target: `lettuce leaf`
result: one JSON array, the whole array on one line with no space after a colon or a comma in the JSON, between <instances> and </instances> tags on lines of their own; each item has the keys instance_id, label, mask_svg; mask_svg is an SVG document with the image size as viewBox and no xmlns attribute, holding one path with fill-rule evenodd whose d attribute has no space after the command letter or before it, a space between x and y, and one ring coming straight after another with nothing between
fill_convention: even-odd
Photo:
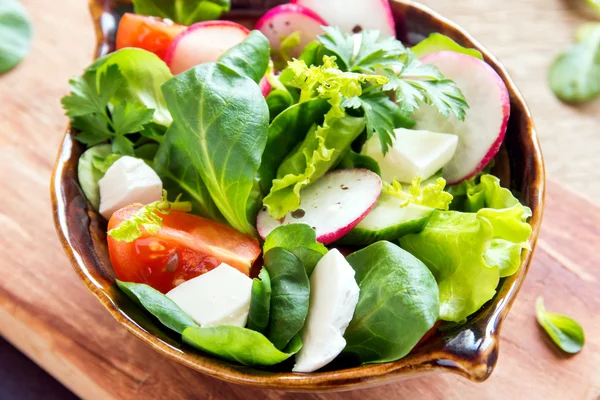
<instances>
[{"instance_id":1,"label":"lettuce leaf","mask_svg":"<svg viewBox=\"0 0 600 400\"><path fill-rule=\"evenodd\" d=\"M400 238L401 246L422 260L432 271L438 282L440 288L441 314L440 318L449 321L460 322L477 310L487 301L493 297L499 278L513 275L520 267L522 250L530 248L528 240L533 230L526 220L531 216L531 211L528 207L521 205L509 190L501 187L499 179L489 174L484 174L479 178L480 182L471 181L464 184L463 204L465 212L435 212L421 233Z\"/></svg>"},{"instance_id":2,"label":"lettuce leaf","mask_svg":"<svg viewBox=\"0 0 600 400\"><path fill-rule=\"evenodd\" d=\"M345 151L364 129L365 125L364 118L347 116L342 110L343 116L339 118L337 110L333 107L326 115L322 126L313 126L302 143L282 162L277 172L277 178L273 180L273 184L269 194L264 198L263 203L274 218L282 218L286 213L297 209L300 204L300 193L301 189L314 182L324 175L327 171L336 165Z\"/></svg>"},{"instance_id":3,"label":"lettuce leaf","mask_svg":"<svg viewBox=\"0 0 600 400\"><path fill-rule=\"evenodd\" d=\"M424 262L433 274L439 286L440 302L440 319L447 321L460 322L476 311L484 304L493 297L500 278L498 267L488 265L484 256L493 237L493 228L490 222L484 218L479 218L476 214L451 211L435 211L430 218L424 230L417 234L404 236L400 240L400 246Z\"/></svg>"},{"instance_id":4,"label":"lettuce leaf","mask_svg":"<svg viewBox=\"0 0 600 400\"><path fill-rule=\"evenodd\" d=\"M460 45L452 39L445 35L436 32L431 34L419 43L411 48L411 49L417 58L421 58L429 54L441 51L451 51L464 54L483 60L483 56L478 50L470 48L466 48Z\"/></svg>"},{"instance_id":5,"label":"lettuce leaf","mask_svg":"<svg viewBox=\"0 0 600 400\"><path fill-rule=\"evenodd\" d=\"M391 184L385 183L381 194L391 196L406 201L405 206L410 203L427 207L443 210L448 210L453 197L450 193L444 191L446 182L443 178L437 178L434 183L430 183L422 186L420 177L415 177L412 182L407 192L403 190L402 186L398 181L394 180Z\"/></svg>"}]
</instances>

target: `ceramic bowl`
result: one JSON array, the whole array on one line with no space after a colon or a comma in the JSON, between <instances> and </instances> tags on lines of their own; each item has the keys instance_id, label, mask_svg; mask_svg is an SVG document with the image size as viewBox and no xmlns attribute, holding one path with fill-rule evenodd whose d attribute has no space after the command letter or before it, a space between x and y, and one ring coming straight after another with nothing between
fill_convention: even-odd
<instances>
[{"instance_id":1,"label":"ceramic bowl","mask_svg":"<svg viewBox=\"0 0 600 400\"><path fill-rule=\"evenodd\" d=\"M404 358L395 362L354 367L335 364L324 371L308 374L290 373L275 369L256 369L237 365L211 357L183 345L178 338L139 309L115 287L115 276L109 260L106 241L106 222L88 204L79 186L77 178L77 163L84 147L74 139L74 132L68 127L55 164L51 189L53 210L57 232L67 255L83 283L125 329L160 353L202 373L233 383L293 391L343 390L366 387L409 378L419 375L444 371L456 373L474 381L483 381L492 373L498 357L501 326L527 274L532 256L531 250L523 253L521 270L512 276L501 280L496 295L464 324L435 334ZM536 243L542 216L545 178L543 161L538 139L530 113L521 95L504 68L495 57L460 27L429 9L412 1L396 0L391 2L398 29L398 37L413 44L433 32L440 32L452 38L464 46L478 49L484 55L485 59L501 76L510 91L511 113L506 140L496 164L496 172L533 212L531 223L533 228L532 245ZM114 50L115 33L120 15L132 8L128 2L115 0L91 0L90 9L97 36L96 57ZM266 8L273 6L276 1L247 1L234 2L234 11L225 16L250 27Z\"/></svg>"}]
</instances>

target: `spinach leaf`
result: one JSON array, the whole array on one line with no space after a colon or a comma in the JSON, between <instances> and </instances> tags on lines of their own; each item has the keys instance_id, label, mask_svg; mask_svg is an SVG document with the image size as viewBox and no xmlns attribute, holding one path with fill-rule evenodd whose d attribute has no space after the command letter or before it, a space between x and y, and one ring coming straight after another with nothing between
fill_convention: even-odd
<instances>
[{"instance_id":1,"label":"spinach leaf","mask_svg":"<svg viewBox=\"0 0 600 400\"><path fill-rule=\"evenodd\" d=\"M32 40L33 32L29 16L21 3L15 0L3 0L0 4L0 39L0 70L0 74L4 73L12 69L22 61L29 52Z\"/></svg>"},{"instance_id":2,"label":"spinach leaf","mask_svg":"<svg viewBox=\"0 0 600 400\"><path fill-rule=\"evenodd\" d=\"M582 41L574 45L555 59L550 69L549 78L550 87L556 96L562 101L572 103L584 102L592 100L600 95L600 23L593 29L589 29L584 36Z\"/></svg>"},{"instance_id":3,"label":"spinach leaf","mask_svg":"<svg viewBox=\"0 0 600 400\"><path fill-rule=\"evenodd\" d=\"M314 99L307 102L294 105L288 108L276 117L269 126L267 143L262 158L262 162L259 169L259 175L263 192L267 194L270 189L278 167L289 153L302 141L313 124L319 124L323 122L324 115L328 111L330 107L325 99Z\"/></svg>"},{"instance_id":4,"label":"spinach leaf","mask_svg":"<svg viewBox=\"0 0 600 400\"><path fill-rule=\"evenodd\" d=\"M316 233L313 228L306 224L289 224L280 226L273 230L267 237L263 246L263 251L265 254L270 250L277 247L282 248L291 252L303 263L309 278L319 260L329 251L324 245L316 241Z\"/></svg>"},{"instance_id":5,"label":"spinach leaf","mask_svg":"<svg viewBox=\"0 0 600 400\"><path fill-rule=\"evenodd\" d=\"M268 366L277 364L284 361L301 349L302 343L299 336L295 338L285 352L278 350L264 335L252 330L230 325L222 325L208 328L192 327L184 330L182 337L185 343L213 355L226 360L236 362L248 366Z\"/></svg>"},{"instance_id":6,"label":"spinach leaf","mask_svg":"<svg viewBox=\"0 0 600 400\"><path fill-rule=\"evenodd\" d=\"M133 0L135 13L139 14L155 16L163 18L167 18L175 22L185 25L190 25L196 22L219 19L222 13L230 10L230 0Z\"/></svg>"},{"instance_id":7,"label":"spinach leaf","mask_svg":"<svg viewBox=\"0 0 600 400\"><path fill-rule=\"evenodd\" d=\"M183 333L186 328L199 326L191 319L191 317L182 310L169 298L160 292L145 284L141 284L128 282L124 282L117 280L117 286L129 297L144 308L158 319L164 325L178 333Z\"/></svg>"},{"instance_id":8,"label":"spinach leaf","mask_svg":"<svg viewBox=\"0 0 600 400\"><path fill-rule=\"evenodd\" d=\"M567 353L575 354L581 351L585 343L585 335L582 326L571 318L563 315L549 312L545 310L543 298L538 297L536 303L536 312L537 320L557 346Z\"/></svg>"},{"instance_id":9,"label":"spinach leaf","mask_svg":"<svg viewBox=\"0 0 600 400\"><path fill-rule=\"evenodd\" d=\"M317 180L337 164L350 145L362 132L365 126L364 118L345 115L339 119L336 115L333 108L326 115L322 126L313 126L302 143L282 162L277 171L277 179L273 180L273 185L268 196L264 199L263 203L274 218L282 218L286 213L297 209L300 204L300 193L301 189Z\"/></svg>"},{"instance_id":10,"label":"spinach leaf","mask_svg":"<svg viewBox=\"0 0 600 400\"><path fill-rule=\"evenodd\" d=\"M271 279L271 290L270 319L267 331L267 336L277 349L283 349L288 343L303 327L308 312L310 288L309 281L303 263L295 256L287 250L280 248L273 248L264 255L265 266Z\"/></svg>"},{"instance_id":11,"label":"spinach leaf","mask_svg":"<svg viewBox=\"0 0 600 400\"><path fill-rule=\"evenodd\" d=\"M97 158L103 160L112 153L112 147L108 144L102 144L90 148L83 153L78 162L78 179L82 190L90 203L96 211L99 209L100 197L98 182L104 175L106 171L103 171L96 166L94 162Z\"/></svg>"},{"instance_id":12,"label":"spinach leaf","mask_svg":"<svg viewBox=\"0 0 600 400\"><path fill-rule=\"evenodd\" d=\"M355 278L360 288L359 300L352 319L344 335L347 342L344 352L356 354L363 363L377 363L397 360L407 355L428 330L432 328L438 318L439 310L439 300L438 287L432 274L421 261L392 243L385 241L380 241L349 255L347 260L356 272Z\"/></svg>"},{"instance_id":13,"label":"spinach leaf","mask_svg":"<svg viewBox=\"0 0 600 400\"><path fill-rule=\"evenodd\" d=\"M220 222L225 222L224 219L212 198L200 174L193 164L191 151L187 146L185 140L185 133L182 133L177 123L173 123L167 132L164 139L160 145L153 163L153 167L162 180L164 188L171 193L183 193L182 200L192 202L192 213Z\"/></svg>"},{"instance_id":14,"label":"spinach leaf","mask_svg":"<svg viewBox=\"0 0 600 400\"><path fill-rule=\"evenodd\" d=\"M483 56L478 50L470 48L466 48L460 45L452 39L445 35L436 32L431 34L419 43L411 48L411 49L417 58L421 58L432 53L443 51L451 51L464 54L483 60Z\"/></svg>"},{"instance_id":15,"label":"spinach leaf","mask_svg":"<svg viewBox=\"0 0 600 400\"><path fill-rule=\"evenodd\" d=\"M269 62L269 51L270 45L268 40L260 31L252 30L246 39L223 54L219 59L219 63L227 66L241 75L249 77L257 83L262 79L266 72Z\"/></svg>"},{"instance_id":16,"label":"spinach leaf","mask_svg":"<svg viewBox=\"0 0 600 400\"><path fill-rule=\"evenodd\" d=\"M381 176L380 168L378 162L370 156L364 155L357 153L350 149L343 157L340 162L337 168L343 169L362 168L367 169Z\"/></svg>"},{"instance_id":17,"label":"spinach leaf","mask_svg":"<svg viewBox=\"0 0 600 400\"><path fill-rule=\"evenodd\" d=\"M195 67L173 78L162 87L169 109L178 128L179 138L189 153L191 163L202 178L213 200L224 217L232 227L243 233L255 235L255 230L247 215L247 206L254 202L249 197L255 185L255 179L267 141L269 116L267 105L257 84L252 79L240 75L225 65L214 63L207 63Z\"/></svg>"},{"instance_id":18,"label":"spinach leaf","mask_svg":"<svg viewBox=\"0 0 600 400\"><path fill-rule=\"evenodd\" d=\"M276 89L271 91L266 98L267 104L269 109L270 119L271 122L278 116L294 104L294 100L289 91L285 90Z\"/></svg>"},{"instance_id":19,"label":"spinach leaf","mask_svg":"<svg viewBox=\"0 0 600 400\"><path fill-rule=\"evenodd\" d=\"M268 272L265 268L262 268L258 277L253 279L251 299L247 327L250 329L264 334L268 326L270 312L271 290L271 284Z\"/></svg>"},{"instance_id":20,"label":"spinach leaf","mask_svg":"<svg viewBox=\"0 0 600 400\"><path fill-rule=\"evenodd\" d=\"M493 237L493 226L487 219L478 217L476 214L451 211L434 211L425 227L420 233L408 235L400 238L400 246L424 262L434 275L439 286L440 300L440 319L447 321L460 322L476 311L485 303L493 297L500 278L498 266L489 266L484 256Z\"/></svg>"}]
</instances>

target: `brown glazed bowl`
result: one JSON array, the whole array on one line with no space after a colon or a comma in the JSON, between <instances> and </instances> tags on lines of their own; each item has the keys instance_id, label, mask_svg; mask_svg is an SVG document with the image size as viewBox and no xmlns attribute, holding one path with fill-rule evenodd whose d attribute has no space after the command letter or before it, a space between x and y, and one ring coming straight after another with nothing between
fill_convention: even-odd
<instances>
[{"instance_id":1,"label":"brown glazed bowl","mask_svg":"<svg viewBox=\"0 0 600 400\"><path fill-rule=\"evenodd\" d=\"M403 359L393 362L347 368L344 364L329 366L327 370L309 374L284 372L280 369L256 369L233 364L196 351L186 346L166 328L162 327L135 305L115 287L115 277L108 255L106 240L106 221L89 206L79 186L77 178L77 164L84 147L74 139L73 130L67 129L55 165L51 187L53 210L56 228L64 249L81 280L124 328L160 353L202 373L233 383L292 391L311 391L344 390L373 386L435 372L449 371L479 382L488 378L496 364L499 350L500 328L527 274L533 251L524 251L521 269L512 276L501 280L495 297L463 324L437 332ZM404 0L391 0L392 8L397 24L399 38L413 44L433 32L440 32L454 39L463 46L476 48L484 55L485 59L502 77L510 92L511 112L506 140L500 155L496 160L496 173L533 211L531 222L533 229L532 248L537 240L542 217L545 179L544 165L538 139L530 113L521 95L504 68L495 57L460 27L420 4ZM97 35L96 57L114 50L116 29L121 13L132 10L129 2L116 0L90 0L90 8ZM224 17L236 20L250 27L266 8L276 5L277 1L246 0L234 2L233 11Z\"/></svg>"}]
</instances>

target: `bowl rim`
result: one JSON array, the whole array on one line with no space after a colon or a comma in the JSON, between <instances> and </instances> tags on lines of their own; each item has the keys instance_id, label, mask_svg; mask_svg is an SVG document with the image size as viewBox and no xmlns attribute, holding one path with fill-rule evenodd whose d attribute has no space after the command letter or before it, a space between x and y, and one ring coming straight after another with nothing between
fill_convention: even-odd
<instances>
[{"instance_id":1,"label":"bowl rim","mask_svg":"<svg viewBox=\"0 0 600 400\"><path fill-rule=\"evenodd\" d=\"M502 64L483 46L464 29L428 7L411 0L390 0L427 15L468 41L483 54L485 61L495 69L508 87L512 102L518 103L523 113L523 119L527 121L527 136L533 144L528 155L532 159L536 174L532 186L537 190L532 197L537 203L530 223L532 227L531 250L524 250L520 269L504 296L500 296L499 289L493 299L483 307L490 308L485 316L486 326L485 336L480 346L463 359L442 349L431 352L415 351L395 362L359 366L346 369L305 374L288 372L270 372L240 366L217 359L202 353L194 353L193 357L161 340L138 324L120 309L114 301L89 272L84 260L71 244L70 229L67 220L67 205L64 199L63 183L67 164L71 156L74 144L70 126L66 130L53 169L50 188L54 222L61 244L73 268L88 289L123 327L140 340L160 353L204 374L232 383L289 391L336 391L375 386L395 380L413 377L431 372L448 371L458 374L472 381L481 382L489 377L497 361L500 329L527 275L539 233L543 212L545 192L545 168L538 135L530 112L520 92ZM97 41L95 57L102 51L104 33L96 22L95 27ZM99 12L97 0L89 0L90 12Z\"/></svg>"}]
</instances>

